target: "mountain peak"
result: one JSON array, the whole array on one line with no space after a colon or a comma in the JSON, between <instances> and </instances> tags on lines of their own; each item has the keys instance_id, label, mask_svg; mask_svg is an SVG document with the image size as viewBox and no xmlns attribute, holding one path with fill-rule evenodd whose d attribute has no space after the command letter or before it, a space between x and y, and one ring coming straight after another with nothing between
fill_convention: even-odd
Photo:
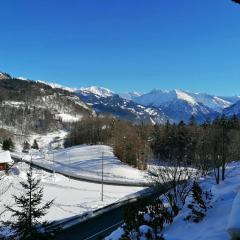
<instances>
[{"instance_id":1,"label":"mountain peak","mask_svg":"<svg viewBox=\"0 0 240 240\"><path fill-rule=\"evenodd\" d=\"M176 94L178 99L185 101L192 105L196 105L197 103L195 99L186 92L181 90L176 90L178 89L174 90Z\"/></svg>"},{"instance_id":2,"label":"mountain peak","mask_svg":"<svg viewBox=\"0 0 240 240\"><path fill-rule=\"evenodd\" d=\"M92 87L82 88L80 88L80 91L91 93L96 95L100 97L109 97L114 95L115 93L112 91L106 88L94 86L90 86Z\"/></svg>"}]
</instances>

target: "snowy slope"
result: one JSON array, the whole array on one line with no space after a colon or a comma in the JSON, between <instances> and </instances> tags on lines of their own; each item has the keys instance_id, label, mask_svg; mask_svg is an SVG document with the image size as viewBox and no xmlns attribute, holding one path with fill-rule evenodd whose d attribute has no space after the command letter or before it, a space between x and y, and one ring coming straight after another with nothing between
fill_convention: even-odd
<instances>
[{"instance_id":1,"label":"snowy slope","mask_svg":"<svg viewBox=\"0 0 240 240\"><path fill-rule=\"evenodd\" d=\"M41 178L41 184L44 188L44 196L43 198L44 202L54 199L54 203L53 205L44 219L50 221L59 220L92 211L115 202L128 195L134 193L143 189L144 188L138 187L116 186L104 185L104 202L101 201L101 184L91 183L73 180L58 174L52 175L54 174L38 169L34 169L34 177ZM24 163L16 163L9 176L5 175L1 180L1 187L0 196L1 202L0 206L1 220L9 220L10 213L5 211L4 205L14 205L12 194L21 194L22 190L19 182L26 179L26 173L28 169L28 165ZM0 227L0 235L1 233L1 225Z\"/></svg>"},{"instance_id":2,"label":"snowy slope","mask_svg":"<svg viewBox=\"0 0 240 240\"><path fill-rule=\"evenodd\" d=\"M215 96L203 93L189 93L188 91L188 94L194 98L197 102L201 103L217 112L219 112L221 113L224 108L228 107L234 103L234 101L226 100L220 97Z\"/></svg>"},{"instance_id":3,"label":"snowy slope","mask_svg":"<svg viewBox=\"0 0 240 240\"><path fill-rule=\"evenodd\" d=\"M225 115L229 116L229 117L235 114L235 115L240 116L240 101L237 102L231 106L225 109L223 110L225 111L223 111Z\"/></svg>"},{"instance_id":4,"label":"snowy slope","mask_svg":"<svg viewBox=\"0 0 240 240\"><path fill-rule=\"evenodd\" d=\"M71 122L79 120L84 116L94 114L93 110L83 102L72 92L59 88L52 87L47 84L29 80L24 80L17 78L12 78L4 74L0 75L5 77L0 80L1 97L0 106L0 123L3 128L13 127L23 134L40 133L44 133L54 131L60 129L65 128L65 122Z\"/></svg>"},{"instance_id":5,"label":"snowy slope","mask_svg":"<svg viewBox=\"0 0 240 240\"><path fill-rule=\"evenodd\" d=\"M226 240L230 239L226 228L228 224L229 219L233 202L237 194L240 189L239 180L240 182L240 166L239 162L230 164L227 169L227 176L226 181L215 186L215 182L213 178L207 179L202 182L202 185L206 188L211 189L214 196L213 203L213 207L209 210L205 219L201 222L197 224L193 223L189 223L183 220L184 218L186 209L184 209L179 216L175 219L173 224L168 227L165 232L166 240L171 240L175 239L182 240L200 240L204 239L219 240Z\"/></svg>"},{"instance_id":6,"label":"snowy slope","mask_svg":"<svg viewBox=\"0 0 240 240\"><path fill-rule=\"evenodd\" d=\"M140 97L142 94L138 92L130 92L128 93L119 93L118 95L123 98L127 100L133 100L133 102L136 97Z\"/></svg>"},{"instance_id":7,"label":"snowy slope","mask_svg":"<svg viewBox=\"0 0 240 240\"><path fill-rule=\"evenodd\" d=\"M201 185L204 190L211 190L213 194L212 204L212 208L209 209L203 221L196 223L185 221L184 218L188 215L189 211L187 204L191 202L191 197L188 198L184 207L180 212L178 216L174 219L173 223L165 227L163 234L165 240L230 240L231 238L228 232L228 227L234 222L239 224L239 213L235 213L233 214L232 210L239 210L239 206L233 206L233 204L237 202L239 204L239 200L235 197L239 197L240 187L240 162L232 162L227 167L226 176L226 180L218 185L215 184L215 180L213 175L209 176L205 178L201 179ZM119 240L123 233L122 228L118 228L108 237L104 239L108 240ZM146 240L149 238L141 237L141 240ZM142 229L147 229L147 226L141 226ZM236 216L238 219L231 219Z\"/></svg>"},{"instance_id":8,"label":"snowy slope","mask_svg":"<svg viewBox=\"0 0 240 240\"><path fill-rule=\"evenodd\" d=\"M10 75L6 73L0 72L0 80L4 79L8 79L12 77Z\"/></svg>"},{"instance_id":9,"label":"snowy slope","mask_svg":"<svg viewBox=\"0 0 240 240\"><path fill-rule=\"evenodd\" d=\"M37 80L35 81L41 83L51 86L53 88L57 88L65 90L70 92L74 92L78 89L75 88L72 88L64 86L60 84L49 82L48 82L41 80ZM21 77L22 78L17 78L20 79L25 80L25 79Z\"/></svg>"},{"instance_id":10,"label":"snowy slope","mask_svg":"<svg viewBox=\"0 0 240 240\"><path fill-rule=\"evenodd\" d=\"M132 184L136 183L142 184L146 184L148 177L147 173L136 169L124 164L118 159L114 156L112 148L108 146L100 145L94 145L90 146L84 145L58 150L54 150L54 152L46 152L42 154L36 153L33 154L33 162L38 165L46 168L58 172L77 177L101 182L102 178L102 155L103 153L104 173L104 181L106 182L124 184ZM25 155L23 159L29 160L31 159L30 155Z\"/></svg>"},{"instance_id":11,"label":"snowy slope","mask_svg":"<svg viewBox=\"0 0 240 240\"><path fill-rule=\"evenodd\" d=\"M187 91L177 90L165 91L156 89L146 94L134 98L135 101L144 105L152 105L156 107L160 107L159 106L168 104L168 103L173 101L180 100L185 101L192 105L197 105L195 104L200 103L211 109L215 111L220 112L225 108L228 107L240 99L237 97L220 97L204 93L194 93Z\"/></svg>"},{"instance_id":12,"label":"snowy slope","mask_svg":"<svg viewBox=\"0 0 240 240\"><path fill-rule=\"evenodd\" d=\"M81 93L86 95L93 94L99 97L104 97L102 98L113 96L115 93L110 90L106 88L101 87L91 86L92 87L83 88L79 88L81 89L74 91L77 93L81 92Z\"/></svg>"},{"instance_id":13,"label":"snowy slope","mask_svg":"<svg viewBox=\"0 0 240 240\"><path fill-rule=\"evenodd\" d=\"M207 117L211 117L211 115L215 114L215 110L212 109L200 102L192 95L185 91L179 90L166 91L158 90L154 90L149 93L144 94L139 97L134 98L134 101L145 106L152 106L161 109L168 119L174 122L178 122L182 120L184 121L188 121L193 114L197 119L199 121L204 121Z\"/></svg>"}]
</instances>

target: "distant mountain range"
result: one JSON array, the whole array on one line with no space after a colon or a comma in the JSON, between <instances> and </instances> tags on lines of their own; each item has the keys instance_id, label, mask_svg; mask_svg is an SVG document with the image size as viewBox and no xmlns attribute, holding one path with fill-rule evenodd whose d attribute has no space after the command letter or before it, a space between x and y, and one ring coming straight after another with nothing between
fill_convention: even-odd
<instances>
[{"instance_id":1,"label":"distant mountain range","mask_svg":"<svg viewBox=\"0 0 240 240\"><path fill-rule=\"evenodd\" d=\"M237 113L236 106L234 111L231 110L234 105L240 105L240 96L228 97L221 97L203 93L192 93L187 91L177 90L166 91L155 89L148 93L142 94L136 92L130 93L122 93L116 94L108 89L97 87L91 87L78 90L76 92L80 99L89 104L98 112L107 112L116 115L122 110L126 111L130 111L135 114L136 118L139 120L144 120L148 119L147 114L152 122L163 122L167 120L171 122L178 122L182 120L188 122L192 115L196 117L197 121L202 122L208 118L211 119L227 111L227 115L229 116L235 113L240 115L240 107ZM149 115L149 111L152 110L154 115ZM127 114L123 116L127 118ZM144 116L144 119L141 117Z\"/></svg>"},{"instance_id":2,"label":"distant mountain range","mask_svg":"<svg viewBox=\"0 0 240 240\"><path fill-rule=\"evenodd\" d=\"M143 94L135 92L125 93L115 93L108 89L101 87L92 87L76 89L62 86L58 84L43 82L45 81L33 81L23 78L14 78L5 73L0 73L0 124L3 126L10 125L10 127L19 126L23 127L22 121L24 117L28 118L23 124L30 123L30 130L36 131L40 128L47 131L65 123L78 120L85 115L110 115L117 118L131 121L137 123L144 122L153 123L164 123L168 120L176 123L182 120L188 122L193 114L198 122L202 122L208 118L212 119L218 115L225 114L228 116L235 114L240 116L240 96L221 97L203 93L196 93L180 90L165 91L157 89L151 91ZM12 118L13 114L16 117Z\"/></svg>"},{"instance_id":3,"label":"distant mountain range","mask_svg":"<svg viewBox=\"0 0 240 240\"><path fill-rule=\"evenodd\" d=\"M114 93L108 89L97 87L91 87L87 88L82 88L76 91L75 92L78 97L88 105L90 105L95 111L97 113L105 115L111 115L118 118L123 119L129 120L137 123L144 122L158 123L162 123L166 122L167 118L160 109L150 106L146 106L139 104L134 101L124 98L119 95Z\"/></svg>"},{"instance_id":4,"label":"distant mountain range","mask_svg":"<svg viewBox=\"0 0 240 240\"><path fill-rule=\"evenodd\" d=\"M177 122L182 121L189 121L190 117L194 115L198 121L202 122L207 118L212 118L217 115L222 114L224 109L228 108L240 100L240 96L232 97L224 97L214 96L209 94L203 93L192 93L187 91L177 90L166 91L160 90L155 89L148 93L132 98L132 100L136 102L145 106L152 106L162 110L164 114L170 121Z\"/></svg>"}]
</instances>

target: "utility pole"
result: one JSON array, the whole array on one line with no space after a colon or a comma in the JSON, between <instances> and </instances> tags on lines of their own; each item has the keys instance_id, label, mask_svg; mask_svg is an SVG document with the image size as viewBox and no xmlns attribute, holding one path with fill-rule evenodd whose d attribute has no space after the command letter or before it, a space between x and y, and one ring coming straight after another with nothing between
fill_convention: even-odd
<instances>
[{"instance_id":1,"label":"utility pole","mask_svg":"<svg viewBox=\"0 0 240 240\"><path fill-rule=\"evenodd\" d=\"M54 151L51 143L51 150L53 155L52 164L54 177L55 175L54 162L55 158L54 160L55 155L54 157Z\"/></svg>"},{"instance_id":2,"label":"utility pole","mask_svg":"<svg viewBox=\"0 0 240 240\"><path fill-rule=\"evenodd\" d=\"M104 189L103 186L104 188L103 183L103 162L104 152L102 152L102 186L101 197L101 201L103 201L103 193Z\"/></svg>"},{"instance_id":3,"label":"utility pole","mask_svg":"<svg viewBox=\"0 0 240 240\"><path fill-rule=\"evenodd\" d=\"M70 167L70 150L67 151L68 155L68 159L69 165L68 163L69 166L67 167ZM69 182L70 180L70 170L69 172Z\"/></svg>"}]
</instances>

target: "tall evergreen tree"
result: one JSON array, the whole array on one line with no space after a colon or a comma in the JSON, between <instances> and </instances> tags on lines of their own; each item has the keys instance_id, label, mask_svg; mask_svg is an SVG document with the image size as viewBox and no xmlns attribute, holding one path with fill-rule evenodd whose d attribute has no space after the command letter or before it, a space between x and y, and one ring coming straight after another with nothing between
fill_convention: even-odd
<instances>
[{"instance_id":1,"label":"tall evergreen tree","mask_svg":"<svg viewBox=\"0 0 240 240\"><path fill-rule=\"evenodd\" d=\"M50 239L54 239L53 233L45 231L46 228L49 224L46 222L41 222L40 219L46 215L47 211L52 205L53 201L50 201L44 204L42 204L43 193L43 189L40 185L40 179L34 179L33 174L32 166L30 166L27 175L27 180L20 182L23 189L23 194L19 196L15 195L13 196L15 201L15 207L9 206L5 208L12 213L12 217L13 221L4 223L11 227L15 234L9 239L28 240L35 240Z\"/></svg>"}]
</instances>

